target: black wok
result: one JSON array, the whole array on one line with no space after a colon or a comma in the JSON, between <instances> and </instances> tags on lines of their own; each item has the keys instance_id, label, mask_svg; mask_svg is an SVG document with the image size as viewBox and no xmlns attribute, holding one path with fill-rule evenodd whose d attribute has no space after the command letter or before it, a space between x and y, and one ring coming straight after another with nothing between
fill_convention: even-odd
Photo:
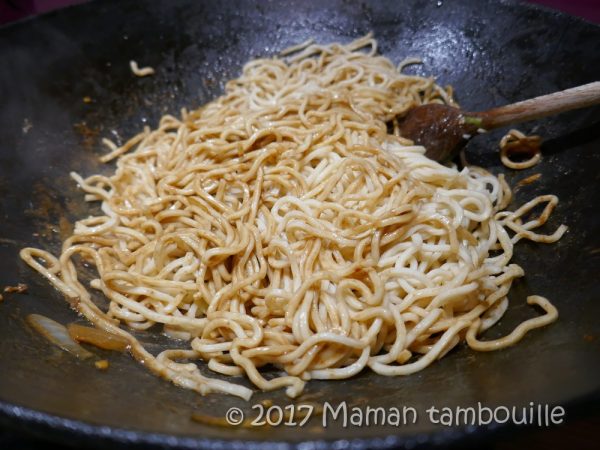
<instances>
[{"instance_id":1,"label":"black wok","mask_svg":"<svg viewBox=\"0 0 600 450\"><path fill-rule=\"evenodd\" d=\"M253 417L252 405L268 398L281 405L290 404L283 392L257 393L249 403L220 395L202 397L154 377L126 355L95 352L111 361L105 373L54 348L24 325L24 316L35 311L67 324L78 318L56 291L17 259L18 249L29 244L56 250L71 221L89 212L68 173L73 169L84 174L113 170L98 163L101 136L121 141L168 112L177 114L180 107L195 107L217 96L248 59L270 54L311 37L323 42L346 41L373 30L385 55L397 61L407 56L421 56L426 64L409 69L414 73L438 76L438 83L454 85L459 102L468 110L479 110L600 79L600 28L565 15L517 3L501 1L288 1L108 1L89 3L0 29L0 286L24 282L30 286L28 295L8 295L0 305L0 415L2 421L72 442L106 447L107 442L194 448L241 447L248 444L318 442L318 446L388 447L450 442L490 432L494 427L446 427L429 423L425 410L431 406L523 406L531 402L564 406L568 418L597 406L600 392L600 338L599 239L600 110L592 109L569 113L520 127L526 132L534 130L545 138L543 162L534 169L519 173L503 169L495 150L502 130L478 138L467 146L470 161L504 174L512 184L539 170L541 181L517 190L515 205L541 193L555 193L561 200L548 229L565 222L570 230L557 245L518 243L514 260L525 268L526 277L515 284L507 317L485 336L498 337L535 312L525 305L525 296L536 292L552 299L561 313L559 322L531 333L516 347L488 354L473 352L461 347L423 372L404 378L386 378L367 372L348 381L310 383L300 401L347 403L351 406L414 407L419 413L417 423L399 427L343 427L339 420L323 430L318 419L302 429L286 427L239 429L198 424L189 419L192 411L222 417L229 406L237 406ZM157 68L155 77L135 78L129 70L129 59ZM166 338L148 332L140 338L155 352Z\"/></svg>"}]
</instances>

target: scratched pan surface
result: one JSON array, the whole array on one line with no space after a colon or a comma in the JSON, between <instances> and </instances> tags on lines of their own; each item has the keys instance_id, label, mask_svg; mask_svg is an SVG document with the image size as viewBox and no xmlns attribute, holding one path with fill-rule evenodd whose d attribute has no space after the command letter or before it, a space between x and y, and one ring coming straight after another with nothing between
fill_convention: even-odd
<instances>
[{"instance_id":1,"label":"scratched pan surface","mask_svg":"<svg viewBox=\"0 0 600 450\"><path fill-rule=\"evenodd\" d=\"M254 416L251 405L267 398L282 406L291 403L282 392L256 393L250 403L220 395L201 396L154 377L126 355L95 353L110 360L110 369L104 373L55 349L27 328L23 317L35 311L67 324L77 319L58 293L17 259L18 249L29 244L56 250L71 221L89 213L68 174L72 169L84 174L113 170L98 163L103 135L121 142L147 124L154 126L161 115L201 105L222 92L224 81L237 75L247 59L268 55L313 36L320 42L346 41L373 30L385 55L397 61L407 56L421 56L425 65L411 67L412 74L436 75L441 84L453 84L460 103L473 111L600 79L600 28L570 17L516 3L489 1L389 1L370 3L354 1L236 2L210 1L112 1L90 3L0 29L0 286L22 282L29 284L29 294L7 296L0 306L0 417L9 424L73 443L102 446L109 442L176 447L222 448L258 444L317 442L319 446L383 447L443 443L489 435L491 428L442 427L428 422L425 410L430 407L486 405L524 406L532 402L564 405L568 415L589 412L597 403L600 386L600 326L598 181L600 170L600 117L598 108L575 112L520 127L526 132L534 130L545 138L543 161L536 168L516 173L501 167L495 150L501 131L479 138L467 147L470 161L506 174L511 183L541 171L541 180L516 192L516 204L542 193L555 193L562 199L546 230L566 222L570 231L555 245L518 244L514 260L525 268L526 277L515 284L506 318L485 336L493 339L511 330L519 321L540 313L524 305L527 294L537 293L551 298L560 311L560 322L533 332L515 347L497 353L475 353L462 346L426 370L406 378L388 378L366 372L350 380L309 383L300 402L348 402L348 406L414 407L419 414L417 423L396 428L383 426L343 428L339 420L324 430L316 419L302 429L287 427L235 429L197 424L189 419L192 411L219 417L233 405ZM128 67L130 58L157 69L155 77L135 78ZM166 338L152 333L139 335L154 353L167 343Z\"/></svg>"}]
</instances>

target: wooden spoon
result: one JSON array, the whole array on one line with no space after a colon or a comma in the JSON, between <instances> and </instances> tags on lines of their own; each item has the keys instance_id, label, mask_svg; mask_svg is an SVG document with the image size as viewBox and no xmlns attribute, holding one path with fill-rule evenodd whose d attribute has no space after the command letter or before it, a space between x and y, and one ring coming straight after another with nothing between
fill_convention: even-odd
<instances>
[{"instance_id":1,"label":"wooden spoon","mask_svg":"<svg viewBox=\"0 0 600 450\"><path fill-rule=\"evenodd\" d=\"M533 120L571 110L600 104L600 82L593 82L585 85L546 95L481 112L464 112L457 108L441 104L429 104L416 107L409 111L400 125L400 135L405 137L426 148L426 156L436 161L443 162L454 158L467 141L481 130L490 130L512 124Z\"/></svg>"}]
</instances>

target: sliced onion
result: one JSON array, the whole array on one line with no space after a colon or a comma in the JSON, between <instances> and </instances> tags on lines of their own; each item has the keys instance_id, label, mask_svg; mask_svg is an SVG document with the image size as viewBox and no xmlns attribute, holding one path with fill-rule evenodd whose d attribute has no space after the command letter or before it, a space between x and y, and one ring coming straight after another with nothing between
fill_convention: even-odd
<instances>
[{"instance_id":1,"label":"sliced onion","mask_svg":"<svg viewBox=\"0 0 600 450\"><path fill-rule=\"evenodd\" d=\"M49 341L64 350L74 355L80 359L87 359L93 357L94 355L81 346L70 337L66 327L59 323L47 317L37 314L29 314L26 319L28 324L36 331Z\"/></svg>"},{"instance_id":2,"label":"sliced onion","mask_svg":"<svg viewBox=\"0 0 600 450\"><path fill-rule=\"evenodd\" d=\"M87 343L106 350L125 351L130 343L127 340L121 337L101 329L79 325L73 323L68 325L67 329L71 338L78 342Z\"/></svg>"}]
</instances>

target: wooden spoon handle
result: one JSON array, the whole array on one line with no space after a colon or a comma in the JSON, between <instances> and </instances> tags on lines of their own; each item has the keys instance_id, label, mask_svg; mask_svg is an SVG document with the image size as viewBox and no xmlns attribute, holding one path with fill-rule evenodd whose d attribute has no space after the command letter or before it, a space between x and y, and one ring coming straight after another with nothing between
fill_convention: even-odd
<instances>
[{"instance_id":1,"label":"wooden spoon handle","mask_svg":"<svg viewBox=\"0 0 600 450\"><path fill-rule=\"evenodd\" d=\"M537 119L567 111L600 104L600 82L594 82L585 85L546 95L489 110L481 113L477 113L476 116L482 118L481 127L487 130L513 124Z\"/></svg>"}]
</instances>

